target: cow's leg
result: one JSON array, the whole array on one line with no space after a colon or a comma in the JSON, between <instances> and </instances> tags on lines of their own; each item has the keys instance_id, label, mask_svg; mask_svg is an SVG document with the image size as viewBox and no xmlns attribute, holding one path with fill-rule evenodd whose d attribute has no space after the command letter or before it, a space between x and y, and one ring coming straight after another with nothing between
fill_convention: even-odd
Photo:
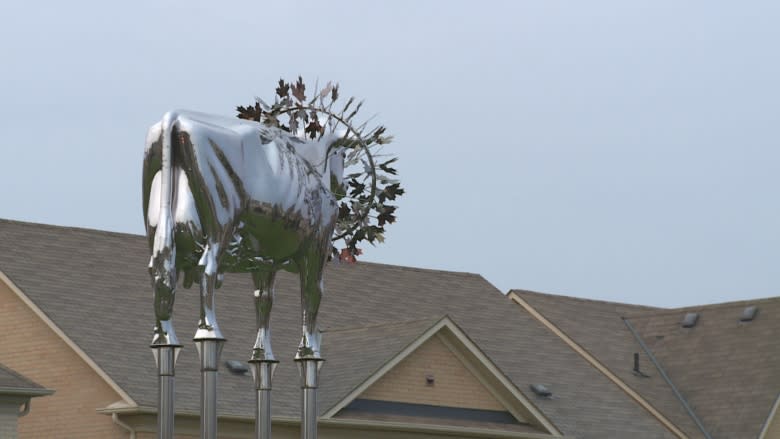
<instances>
[{"instance_id":1,"label":"cow's leg","mask_svg":"<svg viewBox=\"0 0 780 439\"><path fill-rule=\"evenodd\" d=\"M201 270L200 291L200 313L198 327L194 339L199 340L213 339L224 340L217 321L215 310L215 287L219 273L217 271L217 264L219 248L219 244L209 243L204 250L203 254L199 263L199 269Z\"/></svg>"},{"instance_id":2,"label":"cow's leg","mask_svg":"<svg viewBox=\"0 0 780 439\"><path fill-rule=\"evenodd\" d=\"M196 333L194 337L200 360L201 380L201 387L200 424L201 438L208 439L217 439L217 380L221 354L225 340L218 326L215 311L215 284L219 275L217 264L220 246L212 241L209 241L205 248L198 267L201 272L200 289L200 316Z\"/></svg>"},{"instance_id":3,"label":"cow's leg","mask_svg":"<svg viewBox=\"0 0 780 439\"><path fill-rule=\"evenodd\" d=\"M176 119L176 114L168 113L163 117L162 128L161 162L159 188L154 188L154 182L148 190L159 190L159 209L157 222L152 243L152 254L149 266L154 293L154 303L156 323L152 342L153 346L167 346L179 345L171 321L176 283L176 255L174 237L174 222L172 214L173 194L175 183L173 172L174 165L173 161L171 131ZM151 166L145 162L145 167ZM152 154L151 148L147 153ZM144 171L151 173L148 168Z\"/></svg>"},{"instance_id":4,"label":"cow's leg","mask_svg":"<svg viewBox=\"0 0 780 439\"><path fill-rule=\"evenodd\" d=\"M302 338L295 358L301 378L301 437L305 439L313 439L317 437L317 391L319 379L319 372L322 361L320 354L320 334L317 328L317 316L323 292L323 271L326 258L325 245L315 246L296 261L299 271L301 287L301 298ZM327 244L331 243L328 238Z\"/></svg>"},{"instance_id":5,"label":"cow's leg","mask_svg":"<svg viewBox=\"0 0 780 439\"><path fill-rule=\"evenodd\" d=\"M326 258L326 252L318 251L309 251L296 261L299 271L301 290L301 302L302 336L295 359L320 359L320 335L317 331L316 320L323 293L323 271Z\"/></svg>"},{"instance_id":6,"label":"cow's leg","mask_svg":"<svg viewBox=\"0 0 780 439\"><path fill-rule=\"evenodd\" d=\"M165 247L158 251L155 246L149 267L152 278L152 283L154 294L155 325L153 335L152 346L178 346L179 343L175 333L172 321L172 315L175 297L176 277L176 270L173 264L173 247Z\"/></svg>"},{"instance_id":7,"label":"cow's leg","mask_svg":"<svg viewBox=\"0 0 780 439\"><path fill-rule=\"evenodd\" d=\"M175 296L175 288L171 288L168 284L154 279L154 301L155 323L152 346L179 346L172 321L172 314Z\"/></svg>"},{"instance_id":8,"label":"cow's leg","mask_svg":"<svg viewBox=\"0 0 780 439\"><path fill-rule=\"evenodd\" d=\"M175 253L173 221L169 213L161 215L160 222L155 231L154 242L149 267L154 294L155 327L153 337L152 346L179 346L172 322L172 316L177 278L177 273L175 265Z\"/></svg>"},{"instance_id":9,"label":"cow's leg","mask_svg":"<svg viewBox=\"0 0 780 439\"><path fill-rule=\"evenodd\" d=\"M274 289L275 269L252 272L253 281L256 289L254 294L257 328L257 338L249 362L253 370L256 393L256 404L255 437L259 439L271 439L271 393L273 374L278 363L274 357L271 347L270 316L274 295Z\"/></svg>"},{"instance_id":10,"label":"cow's leg","mask_svg":"<svg viewBox=\"0 0 780 439\"><path fill-rule=\"evenodd\" d=\"M274 296L274 290L275 270L253 272L252 275L255 288L254 295L257 330L257 337L253 349L251 360L275 360L271 346L271 340L270 317Z\"/></svg>"}]
</instances>

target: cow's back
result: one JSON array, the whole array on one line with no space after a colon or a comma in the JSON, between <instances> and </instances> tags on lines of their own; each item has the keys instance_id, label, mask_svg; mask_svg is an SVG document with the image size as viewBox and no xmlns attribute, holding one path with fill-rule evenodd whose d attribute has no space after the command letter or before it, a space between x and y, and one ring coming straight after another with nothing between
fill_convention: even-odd
<instances>
[{"instance_id":1,"label":"cow's back","mask_svg":"<svg viewBox=\"0 0 780 439\"><path fill-rule=\"evenodd\" d=\"M170 124L175 135L172 160L175 196L171 207L176 227L177 265L191 266L196 264L209 230L220 230L228 234L225 271L244 271L252 268L252 264L290 259L305 246L325 235L329 239L334 226L337 210L335 198L323 184L323 177L294 150L297 145L308 145L284 132L255 122L178 110ZM160 197L158 184L154 183L160 178L163 129L159 123L149 130L144 168L144 206L148 232L153 237Z\"/></svg>"}]
</instances>

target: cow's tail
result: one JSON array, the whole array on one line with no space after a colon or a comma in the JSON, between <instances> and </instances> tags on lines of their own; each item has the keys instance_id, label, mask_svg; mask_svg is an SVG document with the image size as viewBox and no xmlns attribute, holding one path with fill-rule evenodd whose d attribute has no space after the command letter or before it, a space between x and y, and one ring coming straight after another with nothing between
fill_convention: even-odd
<instances>
[{"instance_id":1,"label":"cow's tail","mask_svg":"<svg viewBox=\"0 0 780 439\"><path fill-rule=\"evenodd\" d=\"M174 295L177 279L175 238L174 221L172 215L172 209L174 185L173 141L173 129L177 119L177 114L173 112L167 112L163 117L161 124L162 147L161 151L160 200L159 216L156 227L150 264L150 271L152 275L155 299L155 311L157 323L155 330L155 340L152 344L178 344L170 322L173 307Z\"/></svg>"}]
</instances>

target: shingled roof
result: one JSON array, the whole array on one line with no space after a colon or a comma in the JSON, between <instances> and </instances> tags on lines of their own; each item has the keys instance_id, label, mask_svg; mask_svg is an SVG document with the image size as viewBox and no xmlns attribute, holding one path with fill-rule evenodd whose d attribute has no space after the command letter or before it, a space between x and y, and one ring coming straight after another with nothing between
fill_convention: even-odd
<instances>
[{"instance_id":1,"label":"shingled roof","mask_svg":"<svg viewBox=\"0 0 780 439\"><path fill-rule=\"evenodd\" d=\"M704 432L714 439L756 438L768 417L780 390L780 346L777 342L780 328L780 298L672 309L656 308L516 290L511 293L526 302L610 370L648 402L692 438L706 437ZM639 343L641 339L694 414L689 413ZM743 309L753 304L760 311L753 322L739 322ZM699 320L693 328L682 328L681 321L688 312L699 312ZM633 353L640 353L640 370L645 376L633 372ZM697 426L694 417L698 419L703 428ZM636 337L629 327L636 329Z\"/></svg>"},{"instance_id":2,"label":"shingled roof","mask_svg":"<svg viewBox=\"0 0 780 439\"><path fill-rule=\"evenodd\" d=\"M519 312L514 304L479 275L367 263L333 264L326 267L326 291L320 313L320 324L324 330L323 355L327 360L322 372L321 409L323 413L411 339L416 338L427 324L447 314L496 366L562 433L584 439L609 437L670 438L675 436L603 375L588 364L530 314ZM129 396L128 404L152 410L156 404L155 366L149 346L153 321L151 291L147 269L148 251L144 236L0 220L0 270ZM274 417L295 418L299 413L298 373L292 359L299 337L299 298L297 276L279 272L272 320L274 351L281 362L274 377ZM227 340L222 359L247 360L254 340L253 286L248 276L228 275L217 295L217 314ZM226 373L220 373L219 414L252 418L254 404L251 376ZM181 413L198 414L199 382L196 350L189 343L182 351L177 366L176 408ZM180 340L186 341L196 328L198 299L196 290L178 290L174 318ZM549 398L538 397L527 389L534 383L546 384L554 394ZM373 337L372 327L384 337Z\"/></svg>"},{"instance_id":3,"label":"shingled roof","mask_svg":"<svg viewBox=\"0 0 780 439\"><path fill-rule=\"evenodd\" d=\"M713 438L757 438L780 392L780 298L767 299L699 306L627 316L664 369ZM688 312L697 312L699 316L695 326L686 329L681 326L682 319ZM757 306L758 312L754 320L743 322L739 319L747 306Z\"/></svg>"},{"instance_id":4,"label":"shingled roof","mask_svg":"<svg viewBox=\"0 0 780 439\"><path fill-rule=\"evenodd\" d=\"M26 396L31 397L49 395L55 392L53 390L47 389L31 380L19 373L1 364L0 365L0 395L9 395Z\"/></svg>"}]
</instances>

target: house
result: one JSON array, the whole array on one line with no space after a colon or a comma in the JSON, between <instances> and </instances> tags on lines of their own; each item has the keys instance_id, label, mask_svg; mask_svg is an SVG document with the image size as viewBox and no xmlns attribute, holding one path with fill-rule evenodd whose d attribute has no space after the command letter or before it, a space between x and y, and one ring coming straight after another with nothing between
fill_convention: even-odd
<instances>
[{"instance_id":1,"label":"house","mask_svg":"<svg viewBox=\"0 0 780 439\"><path fill-rule=\"evenodd\" d=\"M319 433L322 438L685 438L778 438L773 416L780 378L772 368L780 349L769 340L778 333L780 300L756 301L758 312L727 348L709 346L724 335L708 323L745 304L701 307L696 311L662 309L598 302L520 291L504 295L479 275L367 263L332 264L326 269L326 291L319 317L325 362L321 373ZM153 319L146 238L134 235L0 220L0 310L0 362L57 393L35 401L35 410L19 421L19 438L156 438L156 370L149 345ZM249 438L253 435L254 391L252 378L241 365L249 358L256 331L250 276L228 275L217 295L217 315L227 340L221 360L237 360L220 369L218 412L220 438ZM273 382L273 433L278 438L297 437L300 412L298 371L292 360L300 333L297 276L279 272L272 320L273 346L280 363ZM176 437L198 437L199 368L194 344L184 345L176 369ZM179 288L173 318L180 340L196 330L198 291ZM706 388L708 361L733 361L716 391ZM684 330L695 338L678 335L679 315L699 312L698 325ZM761 336L760 352L739 345ZM756 397L731 395L727 392L758 392ZM728 349L747 355L737 362ZM763 381L753 383L755 369ZM688 372L687 362L701 369Z\"/></svg>"},{"instance_id":2,"label":"house","mask_svg":"<svg viewBox=\"0 0 780 439\"><path fill-rule=\"evenodd\" d=\"M32 398L37 397L51 395L53 391L43 387L15 371L1 364L0 365L0 436L4 439L16 439L18 431L17 424L19 418L28 415L30 411Z\"/></svg>"}]
</instances>

